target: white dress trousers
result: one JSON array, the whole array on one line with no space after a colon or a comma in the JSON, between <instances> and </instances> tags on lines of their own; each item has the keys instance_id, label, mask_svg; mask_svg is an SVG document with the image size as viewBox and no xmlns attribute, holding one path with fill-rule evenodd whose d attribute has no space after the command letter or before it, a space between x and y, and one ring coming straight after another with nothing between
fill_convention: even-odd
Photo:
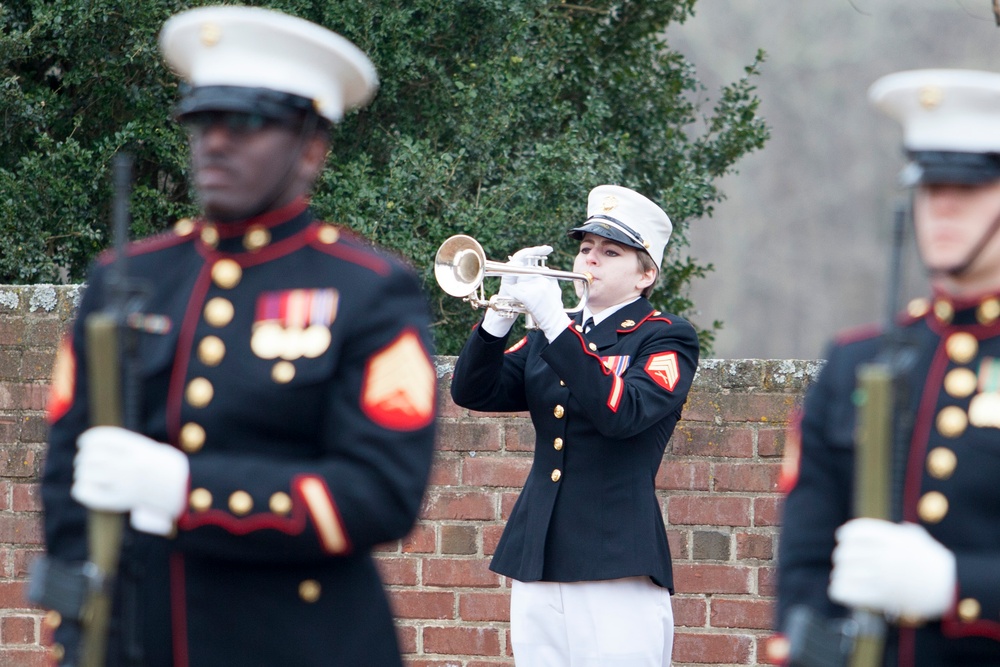
<instances>
[{"instance_id":1,"label":"white dress trousers","mask_svg":"<svg viewBox=\"0 0 1000 667\"><path fill-rule=\"evenodd\" d=\"M555 582L512 582L510 635L516 667L669 667L671 660L674 621L670 593L652 582L649 577L642 576L604 581L563 583Z\"/></svg>"}]
</instances>

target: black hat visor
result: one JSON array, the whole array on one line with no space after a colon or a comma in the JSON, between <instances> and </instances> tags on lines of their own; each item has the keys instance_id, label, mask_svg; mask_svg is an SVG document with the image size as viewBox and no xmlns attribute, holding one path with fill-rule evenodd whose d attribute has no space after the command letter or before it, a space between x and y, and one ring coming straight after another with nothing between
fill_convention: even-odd
<instances>
[{"instance_id":1,"label":"black hat visor","mask_svg":"<svg viewBox=\"0 0 1000 667\"><path fill-rule=\"evenodd\" d=\"M582 225L568 231L567 235L576 240L582 240L585 233L591 233L611 240L622 245L646 251L646 246L642 241L640 235L623 223L608 216L595 216L590 218ZM629 230L630 234L623 230Z\"/></svg>"},{"instance_id":2,"label":"black hat visor","mask_svg":"<svg viewBox=\"0 0 1000 667\"><path fill-rule=\"evenodd\" d=\"M254 114L278 121L293 121L303 119L307 113L315 113L312 100L293 94L265 88L256 88L233 86L200 86L186 89L174 110L174 118L181 121L187 116L202 112L230 112Z\"/></svg>"},{"instance_id":3,"label":"black hat visor","mask_svg":"<svg viewBox=\"0 0 1000 667\"><path fill-rule=\"evenodd\" d=\"M979 185L1000 179L1000 153L980 153L941 151L912 151L908 153L912 164L904 171L903 178L907 181L906 185L927 184L960 184Z\"/></svg>"}]
</instances>

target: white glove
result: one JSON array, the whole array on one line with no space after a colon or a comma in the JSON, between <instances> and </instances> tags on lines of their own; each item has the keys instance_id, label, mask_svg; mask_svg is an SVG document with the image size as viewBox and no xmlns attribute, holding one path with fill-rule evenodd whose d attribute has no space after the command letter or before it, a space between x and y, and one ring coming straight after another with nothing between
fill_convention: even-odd
<instances>
[{"instance_id":1,"label":"white glove","mask_svg":"<svg viewBox=\"0 0 1000 667\"><path fill-rule=\"evenodd\" d=\"M487 309L483 322L481 326L488 333L497 337L503 337L510 331L516 319L516 314L501 314L492 309ZM529 266L528 257L547 257L554 249L548 245L524 248L514 253L509 259L507 264L522 266ZM511 298L510 291L511 287L517 283L519 279L524 279L528 277L509 274L502 276L497 297Z\"/></svg>"},{"instance_id":2,"label":"white glove","mask_svg":"<svg viewBox=\"0 0 1000 667\"><path fill-rule=\"evenodd\" d=\"M72 497L90 509L114 512L132 512L131 521L133 527L144 532L165 535L171 531L173 522L182 512L185 505L189 474L189 464L186 455L169 445L160 443L140 434L117 427L100 426L89 429L80 435L77 441L78 452L74 460L74 480L71 490Z\"/></svg>"},{"instance_id":3,"label":"white glove","mask_svg":"<svg viewBox=\"0 0 1000 667\"><path fill-rule=\"evenodd\" d=\"M538 328L542 330L550 343L572 323L562 305L562 293L557 279L545 276L531 276L522 278L510 288L511 296L522 303L533 317Z\"/></svg>"},{"instance_id":4,"label":"white glove","mask_svg":"<svg viewBox=\"0 0 1000 667\"><path fill-rule=\"evenodd\" d=\"M956 593L956 560L954 554L931 536L923 527L910 523L899 524L876 519L861 518L849 521L836 530L837 545L832 553L833 567L828 593L831 599L846 606L881 611L891 618L905 617L909 619L929 620L939 618L952 607Z\"/></svg>"}]
</instances>

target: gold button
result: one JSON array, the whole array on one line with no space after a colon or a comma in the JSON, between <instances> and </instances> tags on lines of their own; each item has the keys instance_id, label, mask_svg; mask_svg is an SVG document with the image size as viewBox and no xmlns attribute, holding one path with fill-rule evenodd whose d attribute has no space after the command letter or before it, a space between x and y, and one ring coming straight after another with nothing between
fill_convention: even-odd
<instances>
[{"instance_id":1,"label":"gold button","mask_svg":"<svg viewBox=\"0 0 1000 667\"><path fill-rule=\"evenodd\" d=\"M551 480L554 482L558 482L561 478L562 474L560 470L558 469L554 469L551 474Z\"/></svg>"},{"instance_id":2,"label":"gold button","mask_svg":"<svg viewBox=\"0 0 1000 667\"><path fill-rule=\"evenodd\" d=\"M213 282L219 287L223 289L231 289L238 285L242 277L242 269L236 261L231 259L223 259L216 262L213 266L211 272Z\"/></svg>"},{"instance_id":3,"label":"gold button","mask_svg":"<svg viewBox=\"0 0 1000 667\"><path fill-rule=\"evenodd\" d=\"M596 351L598 349L597 348L596 344L591 342L591 343L588 344L588 348L592 351Z\"/></svg>"},{"instance_id":4,"label":"gold button","mask_svg":"<svg viewBox=\"0 0 1000 667\"><path fill-rule=\"evenodd\" d=\"M554 416L561 419L565 415L565 411L564 407L560 405L555 405L553 412Z\"/></svg>"},{"instance_id":5,"label":"gold button","mask_svg":"<svg viewBox=\"0 0 1000 667\"><path fill-rule=\"evenodd\" d=\"M561 385L559 386L565 387L566 385L564 381L562 380L560 380L559 384Z\"/></svg>"},{"instance_id":6,"label":"gold button","mask_svg":"<svg viewBox=\"0 0 1000 667\"><path fill-rule=\"evenodd\" d=\"M964 432L968 425L968 419L967 415L963 409L956 406L950 406L943 409L938 413L936 421L936 426L939 433L945 437L950 438L955 438L959 436Z\"/></svg>"},{"instance_id":7,"label":"gold button","mask_svg":"<svg viewBox=\"0 0 1000 667\"><path fill-rule=\"evenodd\" d=\"M253 509L253 500L249 493L240 490L232 493L229 499L229 507L233 514L241 516L248 514Z\"/></svg>"},{"instance_id":8,"label":"gold button","mask_svg":"<svg viewBox=\"0 0 1000 667\"><path fill-rule=\"evenodd\" d=\"M559 437L556 437L553 442L554 449L557 451L561 451L564 445L563 439Z\"/></svg>"},{"instance_id":9,"label":"gold button","mask_svg":"<svg viewBox=\"0 0 1000 667\"><path fill-rule=\"evenodd\" d=\"M46 626L51 629L58 628L62 622L61 614L57 611L53 610L48 610L45 615L43 621Z\"/></svg>"},{"instance_id":10,"label":"gold button","mask_svg":"<svg viewBox=\"0 0 1000 667\"><path fill-rule=\"evenodd\" d=\"M914 318L921 318L929 312L930 308L930 302L925 298L917 298L910 301L907 306L907 311L910 316Z\"/></svg>"},{"instance_id":11,"label":"gold button","mask_svg":"<svg viewBox=\"0 0 1000 667\"><path fill-rule=\"evenodd\" d=\"M57 663L61 663L65 657L65 650L62 644L56 643L51 646L49 652L51 658Z\"/></svg>"},{"instance_id":12,"label":"gold button","mask_svg":"<svg viewBox=\"0 0 1000 667\"><path fill-rule=\"evenodd\" d=\"M933 308L935 315L940 322L945 323L950 323L954 315L954 308L950 302L943 300L935 301Z\"/></svg>"},{"instance_id":13,"label":"gold button","mask_svg":"<svg viewBox=\"0 0 1000 667\"><path fill-rule=\"evenodd\" d=\"M583 332L583 326L578 324L574 326L575 330L579 332Z\"/></svg>"},{"instance_id":14,"label":"gold button","mask_svg":"<svg viewBox=\"0 0 1000 667\"><path fill-rule=\"evenodd\" d=\"M929 474L936 479L949 479L957 466L957 456L952 450L945 447L936 447L929 452L926 465Z\"/></svg>"},{"instance_id":15,"label":"gold button","mask_svg":"<svg viewBox=\"0 0 1000 667\"><path fill-rule=\"evenodd\" d=\"M943 383L945 390L950 396L958 398L963 398L971 395L975 390L978 384L978 380L976 374L968 368L954 368L946 375Z\"/></svg>"},{"instance_id":16,"label":"gold button","mask_svg":"<svg viewBox=\"0 0 1000 667\"><path fill-rule=\"evenodd\" d=\"M188 384L185 393L186 400L192 406L198 408L202 408L208 405L211 401L214 395L214 388L209 380L199 377L191 380Z\"/></svg>"},{"instance_id":17,"label":"gold button","mask_svg":"<svg viewBox=\"0 0 1000 667\"><path fill-rule=\"evenodd\" d=\"M182 237L191 234L194 229L194 222L189 218L184 218L177 221L174 225L173 229L175 234Z\"/></svg>"},{"instance_id":18,"label":"gold button","mask_svg":"<svg viewBox=\"0 0 1000 667\"><path fill-rule=\"evenodd\" d=\"M319 582L313 579L308 579L301 582L299 586L299 595L302 600L308 603L314 603L319 599L321 592L321 586Z\"/></svg>"},{"instance_id":19,"label":"gold button","mask_svg":"<svg viewBox=\"0 0 1000 667\"><path fill-rule=\"evenodd\" d=\"M208 510L211 508L213 499L212 498L211 492L203 488L199 488L191 491L189 498L189 502L192 509L198 512L203 512Z\"/></svg>"},{"instance_id":20,"label":"gold button","mask_svg":"<svg viewBox=\"0 0 1000 667\"><path fill-rule=\"evenodd\" d=\"M925 523L935 524L940 522L946 515L948 511L949 505L947 498L941 493L934 490L923 495L918 502L918 515Z\"/></svg>"},{"instance_id":21,"label":"gold button","mask_svg":"<svg viewBox=\"0 0 1000 667\"><path fill-rule=\"evenodd\" d=\"M274 514L286 515L291 512L292 506L292 501L289 495L283 492L276 492L269 498L269 507Z\"/></svg>"},{"instance_id":22,"label":"gold button","mask_svg":"<svg viewBox=\"0 0 1000 667\"><path fill-rule=\"evenodd\" d=\"M979 619L981 612L981 605L976 599L970 598L965 598L958 603L957 608L957 612L960 619L965 622L972 622Z\"/></svg>"},{"instance_id":23,"label":"gold button","mask_svg":"<svg viewBox=\"0 0 1000 667\"><path fill-rule=\"evenodd\" d=\"M317 232L317 237L322 243L329 244L336 243L339 239L339 231L333 225L322 225Z\"/></svg>"},{"instance_id":24,"label":"gold button","mask_svg":"<svg viewBox=\"0 0 1000 667\"><path fill-rule=\"evenodd\" d=\"M981 303L977 310L977 320L984 325L990 325L997 321L1000 316L1000 301L996 298L989 298Z\"/></svg>"},{"instance_id":25,"label":"gold button","mask_svg":"<svg viewBox=\"0 0 1000 667\"><path fill-rule=\"evenodd\" d=\"M207 302L204 309L204 315L206 322L212 326L218 328L224 327L230 323L234 316L234 308L232 303L227 299L220 297L215 297Z\"/></svg>"},{"instance_id":26,"label":"gold button","mask_svg":"<svg viewBox=\"0 0 1000 667\"><path fill-rule=\"evenodd\" d=\"M272 369L272 379L279 384L285 384L289 382L294 378L296 371L295 367L290 361L282 361L275 364Z\"/></svg>"},{"instance_id":27,"label":"gold button","mask_svg":"<svg viewBox=\"0 0 1000 667\"><path fill-rule=\"evenodd\" d=\"M204 445L206 438L206 433L203 427L197 423L189 422L182 427L180 433L180 441L182 449L188 453L194 453L201 450Z\"/></svg>"},{"instance_id":28,"label":"gold button","mask_svg":"<svg viewBox=\"0 0 1000 667\"><path fill-rule=\"evenodd\" d=\"M200 237L203 243L213 248L217 247L219 240L219 234L217 229L213 226L209 225L204 227L201 232Z\"/></svg>"},{"instance_id":29,"label":"gold button","mask_svg":"<svg viewBox=\"0 0 1000 667\"><path fill-rule=\"evenodd\" d=\"M972 335L965 332L960 332L950 335L946 342L946 350L948 355L951 360L958 364L965 364L974 359L978 351L978 340Z\"/></svg>"},{"instance_id":30,"label":"gold button","mask_svg":"<svg viewBox=\"0 0 1000 667\"><path fill-rule=\"evenodd\" d=\"M207 366L216 366L221 362L225 355L226 348L224 343L218 336L206 336L200 343L198 349L198 357L201 362Z\"/></svg>"},{"instance_id":31,"label":"gold button","mask_svg":"<svg viewBox=\"0 0 1000 667\"><path fill-rule=\"evenodd\" d=\"M270 231L265 227L261 225L254 225L249 228L243 239L243 245L248 251L255 252L265 247L270 243L271 237Z\"/></svg>"}]
</instances>

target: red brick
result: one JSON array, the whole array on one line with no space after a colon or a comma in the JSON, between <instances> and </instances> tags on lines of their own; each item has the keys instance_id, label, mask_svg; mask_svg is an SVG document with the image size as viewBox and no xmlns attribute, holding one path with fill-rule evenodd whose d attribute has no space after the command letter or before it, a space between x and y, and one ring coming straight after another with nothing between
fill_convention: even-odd
<instances>
[{"instance_id":1,"label":"red brick","mask_svg":"<svg viewBox=\"0 0 1000 667\"><path fill-rule=\"evenodd\" d=\"M430 591L395 589L390 589L390 598L395 617L407 619L422 619L451 620L455 618L455 593L444 591Z\"/></svg>"},{"instance_id":2,"label":"red brick","mask_svg":"<svg viewBox=\"0 0 1000 667\"><path fill-rule=\"evenodd\" d=\"M436 530L435 525L424 521L419 521L402 542L401 547L401 551L405 553L434 553L436 549Z\"/></svg>"},{"instance_id":3,"label":"red brick","mask_svg":"<svg viewBox=\"0 0 1000 667\"><path fill-rule=\"evenodd\" d=\"M16 645L35 644L37 641L36 633L37 617L33 616L8 616L10 617L0 618L0 644L5 645Z\"/></svg>"},{"instance_id":4,"label":"red brick","mask_svg":"<svg viewBox=\"0 0 1000 667\"><path fill-rule=\"evenodd\" d=\"M676 456L730 457L737 458L751 458L753 454L753 433L748 429L730 426L726 428L712 425L681 424L675 431L670 441L670 452Z\"/></svg>"},{"instance_id":5,"label":"red brick","mask_svg":"<svg viewBox=\"0 0 1000 667\"><path fill-rule=\"evenodd\" d=\"M418 629L403 622L396 623L396 633L401 653L406 654L412 654L416 653L417 647L417 639Z\"/></svg>"},{"instance_id":6,"label":"red brick","mask_svg":"<svg viewBox=\"0 0 1000 667\"><path fill-rule=\"evenodd\" d=\"M502 534L505 524L493 524L484 526L482 530L483 536L483 551L484 555L491 556L495 553L496 546Z\"/></svg>"},{"instance_id":7,"label":"red brick","mask_svg":"<svg viewBox=\"0 0 1000 667\"><path fill-rule=\"evenodd\" d=\"M505 521L509 518L515 504L520 494L520 490L513 492L505 492L500 495L501 509L501 519Z\"/></svg>"},{"instance_id":8,"label":"red brick","mask_svg":"<svg viewBox=\"0 0 1000 667\"><path fill-rule=\"evenodd\" d=\"M42 509L41 496L41 489L39 484L14 484L12 488L12 498L11 509L16 512L40 512Z\"/></svg>"},{"instance_id":9,"label":"red brick","mask_svg":"<svg viewBox=\"0 0 1000 667\"><path fill-rule=\"evenodd\" d=\"M768 629L772 627L773 613L772 604L768 601L756 599L748 599L740 600L715 597L712 602L711 615L711 627L721 627L747 629Z\"/></svg>"},{"instance_id":10,"label":"red brick","mask_svg":"<svg viewBox=\"0 0 1000 667\"><path fill-rule=\"evenodd\" d=\"M715 480L714 490L722 492L776 492L779 472L781 467L780 463L716 463L713 469Z\"/></svg>"},{"instance_id":11,"label":"red brick","mask_svg":"<svg viewBox=\"0 0 1000 667\"><path fill-rule=\"evenodd\" d=\"M505 445L504 447L507 452L531 452L534 450L536 434L533 425L528 419L524 421L513 421L506 426L504 430Z\"/></svg>"},{"instance_id":12,"label":"red brick","mask_svg":"<svg viewBox=\"0 0 1000 667\"><path fill-rule=\"evenodd\" d=\"M511 487L520 488L524 484L532 464L531 458L521 458L490 456L481 457L467 458L463 463L462 480L464 485L475 486L498 487Z\"/></svg>"},{"instance_id":13,"label":"red brick","mask_svg":"<svg viewBox=\"0 0 1000 667\"><path fill-rule=\"evenodd\" d=\"M450 587L482 587L497 588L500 584L500 576L488 570L489 564L485 559L461 559L457 558L449 559L436 559L428 558L423 561L423 584L427 586Z\"/></svg>"},{"instance_id":14,"label":"red brick","mask_svg":"<svg viewBox=\"0 0 1000 667\"><path fill-rule=\"evenodd\" d=\"M438 402L437 406L439 419L461 419L467 415L466 410L455 404L451 398L450 393L450 382L443 379L438 382Z\"/></svg>"},{"instance_id":15,"label":"red brick","mask_svg":"<svg viewBox=\"0 0 1000 667\"><path fill-rule=\"evenodd\" d=\"M0 543L21 544L29 544L33 545L42 544L41 517L36 515L0 515Z\"/></svg>"},{"instance_id":16,"label":"red brick","mask_svg":"<svg viewBox=\"0 0 1000 667\"><path fill-rule=\"evenodd\" d=\"M507 659L487 660L471 660L466 663L466 667L514 667L514 663L512 658ZM454 667L454 663L447 664L442 667Z\"/></svg>"},{"instance_id":17,"label":"red brick","mask_svg":"<svg viewBox=\"0 0 1000 667\"><path fill-rule=\"evenodd\" d=\"M457 486L460 482L461 462L456 458L445 458L439 453L436 457L430 473L428 484L431 486Z\"/></svg>"},{"instance_id":18,"label":"red brick","mask_svg":"<svg viewBox=\"0 0 1000 667\"><path fill-rule=\"evenodd\" d=\"M746 526L750 526L750 515L751 499L740 497L725 497L701 495L697 496L677 496L669 498L668 511L668 520L671 525Z\"/></svg>"},{"instance_id":19,"label":"red brick","mask_svg":"<svg viewBox=\"0 0 1000 667\"><path fill-rule=\"evenodd\" d=\"M468 627L424 627L423 632L423 645L424 653L454 655L497 656L500 654L500 640L498 630L492 628Z\"/></svg>"},{"instance_id":20,"label":"red brick","mask_svg":"<svg viewBox=\"0 0 1000 667\"><path fill-rule=\"evenodd\" d=\"M736 556L738 560L771 560L774 555L774 535L770 534L761 534L742 532L737 532L736 536L737 552Z\"/></svg>"},{"instance_id":21,"label":"red brick","mask_svg":"<svg viewBox=\"0 0 1000 667\"><path fill-rule=\"evenodd\" d=\"M38 648L30 648L18 649L3 647L0 650L0 665L7 667L47 667L52 664L47 657L48 654L46 649Z\"/></svg>"},{"instance_id":22,"label":"red brick","mask_svg":"<svg viewBox=\"0 0 1000 667\"><path fill-rule=\"evenodd\" d=\"M798 405L798 394L772 393L744 393L733 392L728 394L721 394L716 397L720 408L720 416L724 422L761 422L775 424L786 424Z\"/></svg>"},{"instance_id":23,"label":"red brick","mask_svg":"<svg viewBox=\"0 0 1000 667\"><path fill-rule=\"evenodd\" d=\"M783 496L777 495L772 496L758 497L754 499L753 504L754 519L753 525L758 527L775 526L780 526L780 513Z\"/></svg>"},{"instance_id":24,"label":"red brick","mask_svg":"<svg viewBox=\"0 0 1000 667\"><path fill-rule=\"evenodd\" d=\"M776 595L777 575L776 567L759 567L757 570L757 588L759 596L768 597L773 597Z\"/></svg>"},{"instance_id":25,"label":"red brick","mask_svg":"<svg viewBox=\"0 0 1000 667\"><path fill-rule=\"evenodd\" d=\"M18 578L23 578L29 575L31 565L35 559L41 557L45 552L40 549L30 549L21 547L13 550L13 559L11 576Z\"/></svg>"},{"instance_id":26,"label":"red brick","mask_svg":"<svg viewBox=\"0 0 1000 667\"><path fill-rule=\"evenodd\" d=\"M671 600L672 604L675 626L698 628L706 627L708 622L708 607L707 602L703 596L694 596L674 595Z\"/></svg>"},{"instance_id":27,"label":"red brick","mask_svg":"<svg viewBox=\"0 0 1000 667\"><path fill-rule=\"evenodd\" d=\"M748 664L754 644L753 637L730 634L676 633L674 640L673 661L677 663L720 664Z\"/></svg>"},{"instance_id":28,"label":"red brick","mask_svg":"<svg viewBox=\"0 0 1000 667\"><path fill-rule=\"evenodd\" d=\"M396 557L385 557L376 555L375 561L383 581L388 585L418 585L418 566L419 562L416 558Z\"/></svg>"},{"instance_id":29,"label":"red brick","mask_svg":"<svg viewBox=\"0 0 1000 667\"><path fill-rule=\"evenodd\" d=\"M430 489L425 498L421 515L422 519L439 520L473 519L488 520L496 518L495 499L494 494L477 491L443 491L435 489Z\"/></svg>"},{"instance_id":30,"label":"red brick","mask_svg":"<svg viewBox=\"0 0 1000 667\"><path fill-rule=\"evenodd\" d=\"M674 576L675 588L678 593L699 594L749 594L751 590L751 579L752 569L748 567L727 565L698 563L686 564L681 563L674 566Z\"/></svg>"},{"instance_id":31,"label":"red brick","mask_svg":"<svg viewBox=\"0 0 1000 667\"><path fill-rule=\"evenodd\" d=\"M783 457L786 436L787 432L787 428L762 429L758 430L757 436L758 440L757 450L760 457Z\"/></svg>"},{"instance_id":32,"label":"red brick","mask_svg":"<svg viewBox=\"0 0 1000 667\"><path fill-rule=\"evenodd\" d=\"M461 593L459 599L459 619L466 621L478 621L509 622L509 603L510 597L509 592L489 593L477 592Z\"/></svg>"},{"instance_id":33,"label":"red brick","mask_svg":"<svg viewBox=\"0 0 1000 667\"><path fill-rule=\"evenodd\" d=\"M710 490L711 472L711 467L708 462L700 461L690 461L674 459L667 459L660 467L657 474L655 484L657 489L665 490L706 491Z\"/></svg>"},{"instance_id":34,"label":"red brick","mask_svg":"<svg viewBox=\"0 0 1000 667\"><path fill-rule=\"evenodd\" d=\"M18 382L5 382L0 384L0 409L15 410L44 410L49 390L47 385Z\"/></svg>"},{"instance_id":35,"label":"red brick","mask_svg":"<svg viewBox=\"0 0 1000 667\"><path fill-rule=\"evenodd\" d=\"M436 437L436 449L440 451L498 451L500 447L501 424L497 422L439 422Z\"/></svg>"},{"instance_id":36,"label":"red brick","mask_svg":"<svg viewBox=\"0 0 1000 667\"><path fill-rule=\"evenodd\" d=\"M689 530L685 530L667 529L668 542L673 559L690 559L690 548L691 538Z\"/></svg>"},{"instance_id":37,"label":"red brick","mask_svg":"<svg viewBox=\"0 0 1000 667\"><path fill-rule=\"evenodd\" d=\"M32 604L25 599L27 582L11 581L0 581L0 609L6 610L17 609L27 609L32 608Z\"/></svg>"}]
</instances>

